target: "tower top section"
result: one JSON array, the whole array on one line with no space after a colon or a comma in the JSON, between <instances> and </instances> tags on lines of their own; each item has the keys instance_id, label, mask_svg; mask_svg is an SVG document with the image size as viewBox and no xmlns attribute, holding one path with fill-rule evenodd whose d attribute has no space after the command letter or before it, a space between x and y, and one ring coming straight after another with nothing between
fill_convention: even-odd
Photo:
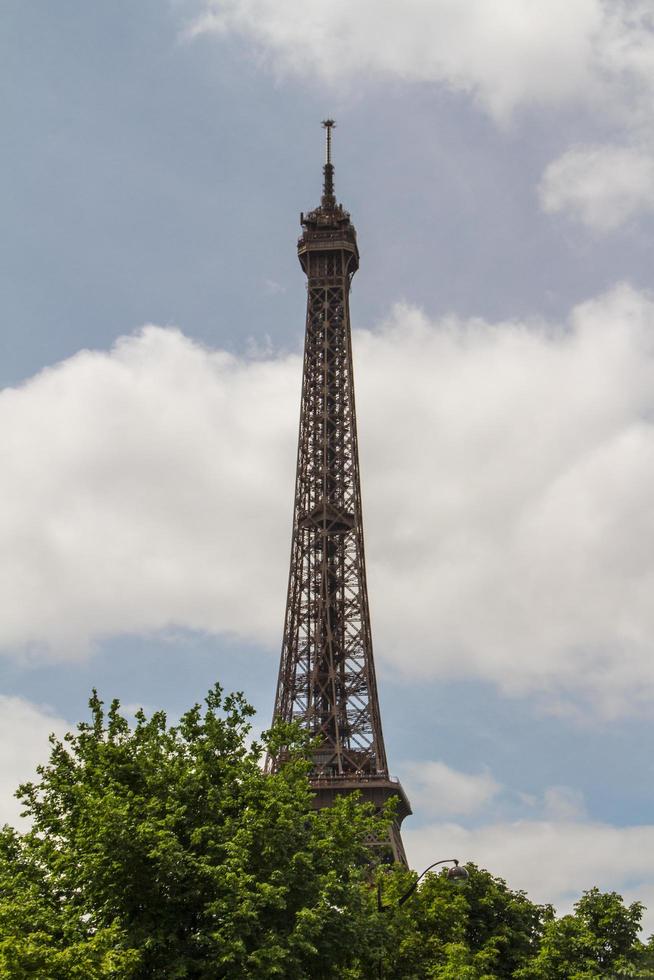
<instances>
[{"instance_id":1,"label":"tower top section","mask_svg":"<svg viewBox=\"0 0 654 980\"><path fill-rule=\"evenodd\" d=\"M320 205L310 212L301 214L300 219L304 231L298 242L298 250L300 261L307 275L312 276L312 264L307 262L309 253L326 253L338 251L348 253L348 259L342 263L342 269L352 276L358 267L359 257L356 239L356 231L350 220L350 214L336 200L334 189L334 168L332 156L333 131L336 125L334 119L325 119L322 123L325 133L325 163L323 167L323 185Z\"/></svg>"}]
</instances>

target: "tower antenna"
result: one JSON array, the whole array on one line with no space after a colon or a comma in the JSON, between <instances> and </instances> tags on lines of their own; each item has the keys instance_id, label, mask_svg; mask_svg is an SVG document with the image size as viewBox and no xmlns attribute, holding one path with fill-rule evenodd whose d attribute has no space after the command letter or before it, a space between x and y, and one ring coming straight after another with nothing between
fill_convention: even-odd
<instances>
[{"instance_id":1,"label":"tower antenna","mask_svg":"<svg viewBox=\"0 0 654 980\"><path fill-rule=\"evenodd\" d=\"M325 164L323 170L324 176L323 187L322 204L326 207L335 207L336 203L334 193L334 168L332 162L332 131L336 125L334 119L326 119L321 123L326 133L325 158Z\"/></svg>"}]
</instances>

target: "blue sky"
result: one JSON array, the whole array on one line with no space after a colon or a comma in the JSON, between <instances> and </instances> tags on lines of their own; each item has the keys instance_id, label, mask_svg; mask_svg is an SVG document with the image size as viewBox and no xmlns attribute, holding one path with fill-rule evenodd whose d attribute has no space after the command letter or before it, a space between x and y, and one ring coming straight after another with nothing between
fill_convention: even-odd
<instances>
[{"instance_id":1,"label":"blue sky","mask_svg":"<svg viewBox=\"0 0 654 980\"><path fill-rule=\"evenodd\" d=\"M82 718L89 690L177 713L202 696L215 679L246 691L267 725L273 701L286 585L305 293L295 251L299 213L317 204L322 156L320 119L335 115L336 190L357 226L362 258L352 302L371 607L388 755L415 804L405 835L411 861L419 868L454 851L561 907L594 883L654 903L653 654L654 302L652 280L654 147L649 117L654 59L651 3L554 0L545 8L531 0L333 3L328 9L314 0L190 0L84 5L63 1L57 5L6 3L0 15L2 98L0 429L3 454L0 775L4 818L14 819L11 789L42 754L45 734Z\"/></svg>"}]
</instances>

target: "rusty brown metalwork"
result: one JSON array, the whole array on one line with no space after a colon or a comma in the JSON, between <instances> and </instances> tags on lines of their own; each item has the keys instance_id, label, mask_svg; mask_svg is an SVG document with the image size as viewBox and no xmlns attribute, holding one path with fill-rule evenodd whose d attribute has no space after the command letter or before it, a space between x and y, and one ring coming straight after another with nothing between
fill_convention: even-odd
<instances>
[{"instance_id":1,"label":"rusty brown metalwork","mask_svg":"<svg viewBox=\"0 0 654 980\"><path fill-rule=\"evenodd\" d=\"M309 281L290 569L282 650L274 717L286 721L297 721L317 739L310 779L318 807L331 805L338 794L360 791L363 797L380 808L390 796L398 797L397 820L389 842L394 859L406 863L399 827L411 808L400 783L389 776L382 732L371 636L364 549L349 304L350 282L360 263L356 235L349 213L336 203L331 149L334 120L325 120L326 151L320 207L300 217L304 231L298 242L298 258ZM272 769L283 763L283 753L267 762Z\"/></svg>"}]
</instances>

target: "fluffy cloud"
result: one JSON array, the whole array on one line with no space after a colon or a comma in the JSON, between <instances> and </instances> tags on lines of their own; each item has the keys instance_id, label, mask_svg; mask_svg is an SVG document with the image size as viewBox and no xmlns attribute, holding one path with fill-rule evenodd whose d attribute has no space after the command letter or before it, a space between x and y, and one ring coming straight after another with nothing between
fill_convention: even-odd
<instances>
[{"instance_id":1,"label":"fluffy cloud","mask_svg":"<svg viewBox=\"0 0 654 980\"><path fill-rule=\"evenodd\" d=\"M403 837L411 867L421 870L440 858L455 857L463 862L470 861L504 878L512 888L525 890L533 901L554 904L560 913L568 911L584 890L597 886L604 890L617 890L629 901L642 900L649 908L644 924L646 931L654 930L654 825L620 827L595 821L588 817L582 793L568 786L550 786L538 797L532 797L496 782L489 771L475 776L452 769L442 763L424 761L404 767L402 780L425 823L412 830L413 819L408 819L403 829ZM457 823L443 820L448 815L465 815L474 819ZM506 819L506 815L517 808L522 815L520 819ZM494 815L490 820L489 805L492 801ZM452 801L450 806L446 798L449 793Z\"/></svg>"},{"instance_id":2,"label":"fluffy cloud","mask_svg":"<svg viewBox=\"0 0 654 980\"><path fill-rule=\"evenodd\" d=\"M471 829L453 823L434 823L412 831L408 820L402 834L411 866L421 870L442 857L456 857L463 862L471 861L504 878L512 888L525 890L533 901L554 904L560 912L568 911L584 890L596 886L604 890L617 890L628 901L642 900L649 909L643 922L646 934L654 931L654 826L619 827L585 820L523 820L512 822L491 824Z\"/></svg>"},{"instance_id":3,"label":"fluffy cloud","mask_svg":"<svg viewBox=\"0 0 654 980\"><path fill-rule=\"evenodd\" d=\"M20 805L13 795L20 783L33 777L37 765L48 759L48 735L54 731L60 737L68 730L65 722L48 711L20 698L0 695L0 825L6 823L19 824Z\"/></svg>"},{"instance_id":4,"label":"fluffy cloud","mask_svg":"<svg viewBox=\"0 0 654 980\"><path fill-rule=\"evenodd\" d=\"M481 773L469 773L452 768L443 761L422 760L399 763L401 779L416 812L424 819L434 821L456 816L474 820L482 816L487 824L492 813L497 818L509 815L514 819L525 817L532 822L536 816L545 821L567 822L585 819L587 815L585 801L581 791L565 785L547 786L541 794L526 793L498 782L486 767Z\"/></svg>"},{"instance_id":5,"label":"fluffy cloud","mask_svg":"<svg viewBox=\"0 0 654 980\"><path fill-rule=\"evenodd\" d=\"M546 170L541 198L547 211L566 210L570 216L607 232L644 206L651 207L653 157L635 148L634 140L652 147L651 103L654 96L654 19L650 0L526 0L406 0L402 4L391 0L333 0L329 5L313 0L201 0L198 14L188 28L188 34L238 34L249 38L261 55L281 73L315 78L331 87L344 87L352 80L394 78L409 83L430 83L468 94L502 126L520 109L582 109L595 126L598 118L617 131L624 146L570 148Z\"/></svg>"},{"instance_id":6,"label":"fluffy cloud","mask_svg":"<svg viewBox=\"0 0 654 980\"><path fill-rule=\"evenodd\" d=\"M599 145L573 147L547 167L539 188L542 207L547 213L563 212L577 217L589 227L601 232L612 230L643 210L654 211L654 156L633 147Z\"/></svg>"},{"instance_id":7,"label":"fluffy cloud","mask_svg":"<svg viewBox=\"0 0 654 980\"><path fill-rule=\"evenodd\" d=\"M341 84L344 78L390 75L408 81L437 83L472 94L501 122L518 107L531 104L554 105L598 99L608 88L627 85L627 78L644 78L652 63L654 48L644 8L639 16L632 2L604 4L601 0L553 0L545 5L535 0L501 0L490 5L484 0L408 0L402 3L374 0L336 0L328 5L311 0L206 0L189 30L190 34L237 32L248 37L284 72L314 75L331 84Z\"/></svg>"},{"instance_id":8,"label":"fluffy cloud","mask_svg":"<svg viewBox=\"0 0 654 980\"><path fill-rule=\"evenodd\" d=\"M510 693L539 692L554 704L583 696L609 714L647 703L654 694L654 604L654 531L650 495L654 472L654 301L625 286L574 309L567 325L488 323L451 318L433 324L417 309L400 307L380 330L355 334L355 344L370 585L377 658L408 676L482 677ZM31 647L55 657L75 656L96 638L109 633L157 631L176 626L238 635L278 647L287 571L300 367L299 357L243 359L204 349L174 330L149 327L105 353L83 352L0 396L0 431L4 453L0 508L1 645L8 650Z\"/></svg>"},{"instance_id":9,"label":"fluffy cloud","mask_svg":"<svg viewBox=\"0 0 654 980\"><path fill-rule=\"evenodd\" d=\"M599 698L607 711L618 708L628 689L635 699L653 696L654 669L651 652L654 634L652 524L649 490L654 478L653 383L654 307L650 298L623 287L575 309L567 327L447 321L433 326L417 311L401 310L381 334L359 337L360 387L373 610L383 653L408 673L469 673L495 680L505 690L576 688Z\"/></svg>"},{"instance_id":10,"label":"fluffy cloud","mask_svg":"<svg viewBox=\"0 0 654 980\"><path fill-rule=\"evenodd\" d=\"M48 648L58 656L76 656L95 637L108 633L157 630L173 625L240 633L259 640L269 638L280 620L292 495L295 418L299 359L239 361L224 352L208 352L175 331L148 326L137 336L120 340L110 354L86 351L39 375L22 388L5 390L0 397L0 424L4 454L0 538L4 550L0 578L3 601L0 642L9 647Z\"/></svg>"},{"instance_id":11,"label":"fluffy cloud","mask_svg":"<svg viewBox=\"0 0 654 980\"><path fill-rule=\"evenodd\" d=\"M586 810L584 798L581 792L570 787L562 786L551 786L544 791L542 807L545 815L549 820L566 821L576 820L586 816Z\"/></svg>"},{"instance_id":12,"label":"fluffy cloud","mask_svg":"<svg viewBox=\"0 0 654 980\"><path fill-rule=\"evenodd\" d=\"M473 813L481 808L499 792L500 786L489 772L474 774L460 772L439 761L428 761L417 763L411 763L402 768L405 773L404 781L414 806L418 805L433 816L442 816L465 815Z\"/></svg>"}]
</instances>

